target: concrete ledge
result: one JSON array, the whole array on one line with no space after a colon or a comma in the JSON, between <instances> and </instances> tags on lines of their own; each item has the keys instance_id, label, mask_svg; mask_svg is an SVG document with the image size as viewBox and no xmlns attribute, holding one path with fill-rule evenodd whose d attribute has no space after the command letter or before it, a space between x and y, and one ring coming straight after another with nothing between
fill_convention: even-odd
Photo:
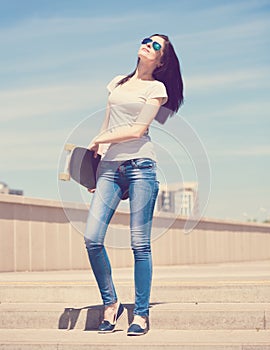
<instances>
[{"instance_id":1,"label":"concrete ledge","mask_svg":"<svg viewBox=\"0 0 270 350\"><path fill-rule=\"evenodd\" d=\"M150 302L155 303L166 302L173 303L177 302L190 303L237 303L241 302L252 303L270 303L270 261L265 261L217 264L195 265L161 266L154 266L153 283ZM0 302L5 303L11 302L15 303L30 302L53 303L58 302L96 304L100 304L100 296L92 271L78 271L23 272L0 273ZM134 300L133 268L113 268L114 281L120 300L129 301Z\"/></svg>"},{"instance_id":2,"label":"concrete ledge","mask_svg":"<svg viewBox=\"0 0 270 350\"><path fill-rule=\"evenodd\" d=\"M254 283L246 284L217 285L216 283L211 283L207 284L203 283L177 284L164 283L164 285L153 285L151 296L151 303L167 302L174 303L174 302L193 303L238 303L243 301L243 297L246 302L259 302L270 303L270 284L258 284ZM19 285L2 285L0 289L0 299L2 303L7 303L11 302L18 303L26 302L30 303L34 300L41 303L52 303L61 301L68 303L74 303L79 302L88 304L100 304L100 298L99 291L95 285L83 285L59 284L55 283L54 285L41 284L37 285L30 284L21 286ZM131 285L116 284L119 297L122 300L134 300L134 291Z\"/></svg>"},{"instance_id":3,"label":"concrete ledge","mask_svg":"<svg viewBox=\"0 0 270 350\"><path fill-rule=\"evenodd\" d=\"M147 335L140 337L127 337L125 331L118 331L111 334L101 335L96 332L91 332L75 330L70 331L58 330L0 330L1 349L16 350L35 350L39 349L46 350L50 349L61 350L88 350L119 349L123 350L130 349L165 350L163 349L186 350L270 350L270 346L269 342L270 336L270 331L264 331L203 331L151 330Z\"/></svg>"},{"instance_id":4,"label":"concrete ledge","mask_svg":"<svg viewBox=\"0 0 270 350\"><path fill-rule=\"evenodd\" d=\"M0 238L1 242L0 251L0 271L37 271L89 269L89 264L82 233L77 230L84 231L88 209L87 205L72 203L65 203L65 211L61 202L8 195L0 195ZM229 222L203 218L191 233L185 235L183 229L187 218L179 218L163 213L154 216L153 226L159 234L153 238L153 259L155 265L203 264L217 262L249 261L270 259L270 225L262 224ZM113 267L129 267L133 265L133 257L130 248L109 248L108 251ZM125 238L129 236L129 213L117 212L112 221L112 240L116 239L116 234L122 233ZM73 220L76 224L76 229L69 221L66 216L67 210L72 216Z\"/></svg>"},{"instance_id":5,"label":"concrete ledge","mask_svg":"<svg viewBox=\"0 0 270 350\"><path fill-rule=\"evenodd\" d=\"M199 229L210 230L230 231L253 232L261 232L270 233L270 224L232 221L208 218L203 217L195 228ZM3 194L0 194L0 205L6 203L8 204L29 206L62 209L64 208L68 209L81 210L83 211L88 210L89 206L87 204L70 202L63 202L55 200L51 200L38 198L33 198L21 196L15 196ZM172 219L175 219L175 215L168 213L159 213L157 224L161 227L168 227L168 221L172 223ZM118 224L129 225L129 214L124 212L118 212L116 214L117 220L113 221ZM178 217L174 222L173 228L179 228L183 229L187 218L183 217ZM0 211L0 218L6 218L13 219L12 211ZM32 220L38 219L33 216ZM20 216L19 219L24 217Z\"/></svg>"},{"instance_id":6,"label":"concrete ledge","mask_svg":"<svg viewBox=\"0 0 270 350\"><path fill-rule=\"evenodd\" d=\"M244 303L238 304L234 303L230 304L226 303L221 304L209 303L199 304L191 303L187 304L181 303L164 303L160 302L151 304L150 313L150 329L190 330L223 330L227 329L236 330L270 330L270 325L265 315L270 312L270 303ZM25 304L0 304L0 311L1 315L0 322L0 329L68 329L97 330L98 326L102 320L103 312L103 305L75 304L70 303L36 304L23 303ZM128 304L122 303L125 307L125 319L118 322L118 326L127 329L128 325L132 320L133 304Z\"/></svg>"}]
</instances>

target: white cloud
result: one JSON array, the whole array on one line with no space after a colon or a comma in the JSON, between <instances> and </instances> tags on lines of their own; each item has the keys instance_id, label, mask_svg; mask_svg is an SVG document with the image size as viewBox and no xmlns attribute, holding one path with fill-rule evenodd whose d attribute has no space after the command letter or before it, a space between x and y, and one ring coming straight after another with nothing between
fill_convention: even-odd
<instances>
[{"instance_id":1,"label":"white cloud","mask_svg":"<svg viewBox=\"0 0 270 350\"><path fill-rule=\"evenodd\" d=\"M24 132L9 131L2 134L0 140L0 156L1 162L8 171L31 170L36 170L55 169L58 162L61 146L61 140L64 140L67 134L67 130L63 128L62 130L39 130L34 132L30 132L22 131Z\"/></svg>"},{"instance_id":2,"label":"white cloud","mask_svg":"<svg viewBox=\"0 0 270 350\"><path fill-rule=\"evenodd\" d=\"M36 18L18 23L12 27L1 28L0 33L0 44L1 48L0 67L0 71L6 78L9 73L9 80L14 73L31 73L36 72L39 76L44 74L44 70L49 69L54 69L53 73L57 75L64 69L69 70L71 66L76 70L83 65L89 68L92 64L96 65L105 58L113 55L114 53L123 54L130 51L132 44L134 48L131 38L125 39L124 35L119 41L119 35L112 36L113 31L119 32L119 30L130 22L135 23L136 16L133 12L130 16L105 17L51 18ZM147 14L144 14L141 19L146 18Z\"/></svg>"},{"instance_id":3,"label":"white cloud","mask_svg":"<svg viewBox=\"0 0 270 350\"><path fill-rule=\"evenodd\" d=\"M223 21L224 16L218 15L213 15L217 20L212 19L211 24L207 24L202 28L198 28L194 25L194 31L177 35L175 38L176 47L182 48L183 52L184 61L188 62L189 59L200 58L206 57L207 61L212 64L218 59L217 63L234 64L243 64L246 60L245 54L255 59L267 53L269 45L269 38L270 22L268 17L260 17L256 16L249 18L239 15L239 19L232 21ZM210 16L205 16L208 20Z\"/></svg>"},{"instance_id":4,"label":"white cloud","mask_svg":"<svg viewBox=\"0 0 270 350\"><path fill-rule=\"evenodd\" d=\"M41 39L45 37L50 37L50 38L65 34L76 35L80 34L89 36L89 44L93 38L93 35L97 33L109 31L114 26L123 26L136 18L135 14L130 14L130 16L122 16L114 17L110 16L98 17L61 17L39 18L38 17L25 20L12 27L3 28L0 33L0 43L13 43L22 40L32 40L36 38Z\"/></svg>"},{"instance_id":5,"label":"white cloud","mask_svg":"<svg viewBox=\"0 0 270 350\"><path fill-rule=\"evenodd\" d=\"M102 102L105 95L104 83L99 81L83 82L84 81L77 82L71 81L70 84L56 86L36 87L31 88L0 91L0 120L5 121L19 119L25 119L33 116L46 115L50 113L78 111L85 108L89 108L94 104L96 105Z\"/></svg>"},{"instance_id":6,"label":"white cloud","mask_svg":"<svg viewBox=\"0 0 270 350\"><path fill-rule=\"evenodd\" d=\"M190 92L197 91L201 93L208 89L212 89L217 88L221 89L226 88L232 88L236 90L241 87L242 88L269 88L270 83L268 78L269 74L269 68L260 68L258 69L249 69L233 71L226 71L219 73L198 75L194 76L187 76L185 79L186 87Z\"/></svg>"},{"instance_id":7,"label":"white cloud","mask_svg":"<svg viewBox=\"0 0 270 350\"><path fill-rule=\"evenodd\" d=\"M254 99L250 101L249 100L237 103L229 104L220 106L219 104L211 106L210 110L206 109L206 108L201 110L200 113L196 112L197 118L203 119L205 123L207 119L211 120L216 119L220 125L227 124L233 125L235 124L246 126L254 124L258 125L259 121L266 120L269 124L269 119L270 101ZM194 113L190 113L191 116Z\"/></svg>"},{"instance_id":8,"label":"white cloud","mask_svg":"<svg viewBox=\"0 0 270 350\"><path fill-rule=\"evenodd\" d=\"M258 157L262 156L262 157L270 155L270 145L255 145L251 147L249 146L244 147L246 148L237 147L233 149L220 150L220 152L216 153L212 153L213 156L222 157L222 156L229 157Z\"/></svg>"},{"instance_id":9,"label":"white cloud","mask_svg":"<svg viewBox=\"0 0 270 350\"><path fill-rule=\"evenodd\" d=\"M245 14L250 11L253 15L258 8L265 6L263 5L269 5L269 1L267 0L246 0L244 1L235 1L219 4L211 3L212 7L204 9L200 11L199 10L200 15L204 15L208 18L215 17L219 18L223 16L233 16L239 14ZM228 17L225 17L226 21L228 20Z\"/></svg>"},{"instance_id":10,"label":"white cloud","mask_svg":"<svg viewBox=\"0 0 270 350\"><path fill-rule=\"evenodd\" d=\"M79 49L73 50L71 46L63 47L62 50L57 50L52 47L45 53L37 51L33 54L29 54L21 56L16 55L16 53L12 54L13 50L11 49L7 58L2 63L0 67L0 72L5 75L10 73L10 79L15 72L37 74L40 76L46 76L48 70L52 70L52 75L55 76L64 71L68 72L72 66L74 71L76 71L83 67L89 71L94 62L95 67L101 60L104 64L109 62L108 57L108 51L111 58L117 54L119 58L120 56L127 52L133 52L134 47L134 43L128 41L124 41L118 44L112 43L108 44L105 46L92 48L91 45L87 46L82 43ZM28 45L31 49L31 44Z\"/></svg>"}]
</instances>

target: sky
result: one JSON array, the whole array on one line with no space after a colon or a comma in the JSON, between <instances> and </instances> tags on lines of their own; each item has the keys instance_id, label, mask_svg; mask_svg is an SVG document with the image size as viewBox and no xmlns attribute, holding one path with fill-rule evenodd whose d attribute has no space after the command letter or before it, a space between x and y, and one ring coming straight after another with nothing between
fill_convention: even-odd
<instances>
[{"instance_id":1,"label":"sky","mask_svg":"<svg viewBox=\"0 0 270 350\"><path fill-rule=\"evenodd\" d=\"M164 150L160 156L160 168L168 182L178 182L178 174L169 163L171 159L178 164L184 181L199 181L199 194L209 191L209 198L202 194L205 217L239 221L255 220L262 221L270 216L270 188L269 184L270 166L269 120L270 102L269 96L270 50L270 0L228 0L224 1L196 0L142 1L130 2L118 0L113 1L69 0L0 0L0 171L0 179L13 189L22 189L27 197L59 199L59 187L58 174L61 169L63 146L79 130L83 133L82 144L91 141L101 124L107 96L106 84L116 75L130 73L135 67L140 40L154 33L168 34L179 58L184 82L185 103L176 115L163 126L154 124L151 133L156 145ZM190 148L196 140L199 149L188 155L181 140L186 129Z\"/></svg>"}]
</instances>

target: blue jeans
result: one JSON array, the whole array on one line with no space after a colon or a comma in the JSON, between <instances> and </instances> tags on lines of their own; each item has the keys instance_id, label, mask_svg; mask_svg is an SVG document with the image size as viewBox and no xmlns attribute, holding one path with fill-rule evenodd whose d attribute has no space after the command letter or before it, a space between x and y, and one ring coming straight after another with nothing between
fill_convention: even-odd
<instances>
[{"instance_id":1,"label":"blue jeans","mask_svg":"<svg viewBox=\"0 0 270 350\"><path fill-rule=\"evenodd\" d=\"M134 257L135 303L134 314L142 316L149 316L149 304L152 276L151 235L152 220L155 203L158 192L158 182L156 178L156 164L153 160L146 158L140 158L124 162L114 161L101 161L98 168L97 175L98 179L96 188L89 212L87 222L85 234L85 242L91 266L99 287L104 306L117 302L117 296L112 279L110 262L108 258L104 244L106 231L112 217L121 199L123 193L127 190L129 191L131 243Z\"/></svg>"}]
</instances>

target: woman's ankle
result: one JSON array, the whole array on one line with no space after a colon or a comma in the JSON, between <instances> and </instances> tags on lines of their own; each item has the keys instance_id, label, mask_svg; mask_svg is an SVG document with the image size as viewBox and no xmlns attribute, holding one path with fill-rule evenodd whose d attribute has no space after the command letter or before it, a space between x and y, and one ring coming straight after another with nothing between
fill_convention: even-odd
<instances>
[{"instance_id":1,"label":"woman's ankle","mask_svg":"<svg viewBox=\"0 0 270 350\"><path fill-rule=\"evenodd\" d=\"M114 303L109 305L105 305L104 314L104 320L106 320L110 322L111 323L113 323L115 318L115 312L116 314L118 307L119 303L118 301Z\"/></svg>"},{"instance_id":2,"label":"woman's ankle","mask_svg":"<svg viewBox=\"0 0 270 350\"><path fill-rule=\"evenodd\" d=\"M142 328L145 328L147 323L147 319L148 317L146 316L134 315L134 318L132 323L137 324Z\"/></svg>"}]
</instances>

